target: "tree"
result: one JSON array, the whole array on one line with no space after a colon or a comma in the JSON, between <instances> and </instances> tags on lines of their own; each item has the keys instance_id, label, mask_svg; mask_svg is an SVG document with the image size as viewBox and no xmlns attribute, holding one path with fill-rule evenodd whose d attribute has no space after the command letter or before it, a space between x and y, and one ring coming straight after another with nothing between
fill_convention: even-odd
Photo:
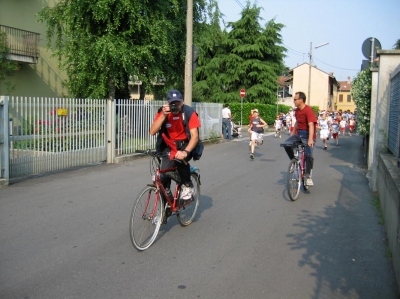
<instances>
[{"instance_id":1,"label":"tree","mask_svg":"<svg viewBox=\"0 0 400 299\"><path fill-rule=\"evenodd\" d=\"M352 82L351 94L355 103L357 107L357 133L363 136L368 135L370 131L370 125L371 103L372 77L372 73L369 67L357 74L356 78Z\"/></svg>"},{"instance_id":2,"label":"tree","mask_svg":"<svg viewBox=\"0 0 400 299\"><path fill-rule=\"evenodd\" d=\"M157 0L152 1L142 0L83 0L79 1L69 0L60 0L56 6L43 8L38 14L39 21L46 22L47 30L48 48L54 47L54 55L58 58L60 69L65 70L68 77L67 86L71 94L76 97L101 98L115 98L117 94L126 95L128 86L128 79L140 80L142 84L141 98L144 98L144 92L153 91L155 80L165 79L165 86L183 86L186 26L186 0L173 0L169 1ZM195 21L201 20L205 7L205 0L196 0L194 7L194 13Z\"/></svg>"},{"instance_id":3,"label":"tree","mask_svg":"<svg viewBox=\"0 0 400 299\"><path fill-rule=\"evenodd\" d=\"M220 16L216 13L214 21L208 28L212 33L208 39L203 38L199 59L199 66L195 74L196 79L194 86L195 95L202 95L201 101L206 100L212 102L240 102L239 91L242 87L246 89L246 96L245 101L250 102L268 103L275 104L276 98L277 78L285 69L283 62L285 48L281 45L282 41L280 32L284 25L271 20L264 27L259 24L261 8L254 5L251 7L249 1L242 12L241 19L236 22L229 22L227 26L233 29L229 32L221 30L215 19Z\"/></svg>"},{"instance_id":4,"label":"tree","mask_svg":"<svg viewBox=\"0 0 400 299\"><path fill-rule=\"evenodd\" d=\"M399 50L400 50L400 40L399 38L393 46L394 49Z\"/></svg>"},{"instance_id":5,"label":"tree","mask_svg":"<svg viewBox=\"0 0 400 299\"><path fill-rule=\"evenodd\" d=\"M8 80L8 77L12 76L18 68L18 64L14 61L10 60L8 57L10 53L10 49L9 49L7 40L7 36L6 32L4 32L0 31L0 84L4 83L5 87L6 85L7 93L9 94L15 89L15 85L13 85L11 81Z\"/></svg>"}]
</instances>

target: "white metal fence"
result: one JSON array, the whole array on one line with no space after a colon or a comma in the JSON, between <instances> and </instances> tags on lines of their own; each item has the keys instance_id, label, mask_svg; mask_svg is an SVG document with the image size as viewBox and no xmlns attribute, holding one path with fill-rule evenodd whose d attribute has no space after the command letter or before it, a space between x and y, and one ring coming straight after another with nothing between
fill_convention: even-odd
<instances>
[{"instance_id":1,"label":"white metal fence","mask_svg":"<svg viewBox=\"0 0 400 299\"><path fill-rule=\"evenodd\" d=\"M45 98L25 98L11 97L9 103L9 141L10 177L17 177L35 174L106 160L105 121L106 101L100 100Z\"/></svg>"},{"instance_id":2,"label":"white metal fence","mask_svg":"<svg viewBox=\"0 0 400 299\"><path fill-rule=\"evenodd\" d=\"M149 134L149 130L155 115L164 102L152 101L72 99L66 98L4 97L0 97L0 126L0 178L12 178L47 172L77 166L106 161L110 164L114 162L116 156L133 153L139 149L155 148L156 137ZM216 136L220 137L222 124L221 114L222 104L198 103L192 103L199 116L202 124L200 131L200 138L205 139Z\"/></svg>"}]
</instances>

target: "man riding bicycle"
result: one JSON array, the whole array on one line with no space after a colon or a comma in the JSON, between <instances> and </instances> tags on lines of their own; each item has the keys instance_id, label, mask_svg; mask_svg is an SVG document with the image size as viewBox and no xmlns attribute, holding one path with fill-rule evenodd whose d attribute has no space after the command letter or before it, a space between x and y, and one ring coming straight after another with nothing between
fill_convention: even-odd
<instances>
[{"instance_id":1,"label":"man riding bicycle","mask_svg":"<svg viewBox=\"0 0 400 299\"><path fill-rule=\"evenodd\" d=\"M168 103L164 104L161 109L156 115L150 130L150 134L153 135L157 133L164 133L171 142L175 143L177 150L175 156L166 156L162 158L161 163L160 170L170 169L176 166L182 183L181 196L182 199L187 200L191 198L194 192L190 177L190 166L187 162L192 158L192 151L196 146L199 139L198 133L198 129L201 125L197 113L190 107L188 106L184 108L193 110L190 119L184 120L182 111L183 105L183 98L181 94L178 90L171 90L168 92L167 99ZM171 178L163 174L162 178L163 184L166 189L170 189ZM171 148L164 142L157 150L166 153L171 152ZM186 121L190 132L190 141L186 134L184 121ZM182 163L176 162L172 159L182 160Z\"/></svg>"},{"instance_id":2,"label":"man riding bicycle","mask_svg":"<svg viewBox=\"0 0 400 299\"><path fill-rule=\"evenodd\" d=\"M316 129L317 119L315 114L312 108L305 104L306 100L306 95L302 92L296 92L294 98L294 104L296 107L294 114L296 121L293 131L290 133L290 137L284 142L289 146L284 146L286 153L291 161L294 157L293 148L288 145L301 141L306 145L305 149L306 167L305 173L307 178L306 183L309 186L313 186L313 182L311 176L312 171L313 167L313 163L314 159L312 155L316 138Z\"/></svg>"}]
</instances>

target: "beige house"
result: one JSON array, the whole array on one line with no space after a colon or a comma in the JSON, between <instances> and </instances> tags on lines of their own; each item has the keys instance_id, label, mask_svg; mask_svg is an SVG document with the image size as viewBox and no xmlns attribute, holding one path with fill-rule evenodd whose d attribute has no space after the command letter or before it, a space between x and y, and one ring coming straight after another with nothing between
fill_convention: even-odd
<instances>
[{"instance_id":1,"label":"beige house","mask_svg":"<svg viewBox=\"0 0 400 299\"><path fill-rule=\"evenodd\" d=\"M18 62L19 68L17 72L12 77L7 78L16 88L10 95L27 96L56 97L68 96L68 89L62 84L66 79L65 74L59 70L56 58L51 57L51 52L46 49L46 28L44 23L38 23L38 19L36 15L44 6L53 6L59 1L53 0L41 1L21 0L17 1L13 0L0 0L0 30L7 33L8 38L7 40L10 51L10 59ZM9 93L4 83L0 85L0 95L10 94Z\"/></svg>"},{"instance_id":2,"label":"beige house","mask_svg":"<svg viewBox=\"0 0 400 299\"><path fill-rule=\"evenodd\" d=\"M311 65L311 69L308 63L304 63L290 70L290 74L292 78L291 87L292 95L296 92L301 91L305 93L307 97L306 104L312 106L318 106L322 110L327 110L331 111L334 109L333 104L337 96L339 86L338 82L332 73L327 73ZM311 80L309 80L310 70L311 70ZM310 87L310 94L309 91L309 85Z\"/></svg>"},{"instance_id":3,"label":"beige house","mask_svg":"<svg viewBox=\"0 0 400 299\"><path fill-rule=\"evenodd\" d=\"M349 110L352 112L354 112L356 108L356 105L352 98L351 94L351 90L352 84L349 76L347 81L339 81L340 86L338 91L338 95L336 99L334 101L334 110L340 110L345 111Z\"/></svg>"}]
</instances>

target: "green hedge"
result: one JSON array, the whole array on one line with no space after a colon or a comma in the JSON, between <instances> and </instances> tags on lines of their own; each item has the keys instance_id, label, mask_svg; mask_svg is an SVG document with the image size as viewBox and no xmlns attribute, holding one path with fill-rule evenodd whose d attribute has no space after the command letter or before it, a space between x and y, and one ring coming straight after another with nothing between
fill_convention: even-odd
<instances>
[{"instance_id":1,"label":"green hedge","mask_svg":"<svg viewBox=\"0 0 400 299\"><path fill-rule=\"evenodd\" d=\"M247 103L243 103L243 125L248 125L249 121L250 109L257 109L260 113L260 117L264 120L271 126L275 120L276 116L276 105L265 104ZM235 123L238 124L240 123L240 119L241 103L232 103L228 105L231 110L232 116L235 120ZM283 105L278 105L278 113L288 113L291 106ZM311 106L315 113L315 115L318 115L319 106Z\"/></svg>"},{"instance_id":2,"label":"green hedge","mask_svg":"<svg viewBox=\"0 0 400 299\"><path fill-rule=\"evenodd\" d=\"M258 109L261 118L269 124L273 123L276 117L276 112L277 110L276 105L265 104L253 103L243 103L243 125L249 125L249 117L251 109ZM236 124L240 123L241 115L241 103L230 103L230 108L231 112ZM284 105L278 105L278 113L282 112L287 113L291 107Z\"/></svg>"},{"instance_id":3,"label":"green hedge","mask_svg":"<svg viewBox=\"0 0 400 299\"><path fill-rule=\"evenodd\" d=\"M265 120L268 124L272 125L276 118L276 113L277 109L276 105L265 104L249 103L243 103L243 125L248 125L249 121L250 109L258 109L261 118ZM241 103L230 103L230 108L231 112L236 124L240 123L241 115ZM282 112L287 113L291 107L286 105L278 105L278 113ZM317 106L311 106L317 116L319 107Z\"/></svg>"}]
</instances>

